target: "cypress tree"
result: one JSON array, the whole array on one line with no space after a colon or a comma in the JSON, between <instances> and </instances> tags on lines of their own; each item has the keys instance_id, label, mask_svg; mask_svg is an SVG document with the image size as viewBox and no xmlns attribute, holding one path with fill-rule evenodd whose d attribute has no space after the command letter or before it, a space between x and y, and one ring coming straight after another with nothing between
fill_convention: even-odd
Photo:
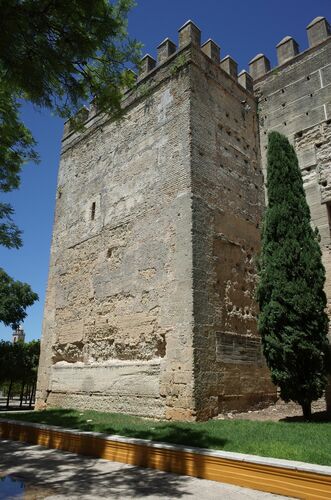
<instances>
[{"instance_id":1,"label":"cypress tree","mask_svg":"<svg viewBox=\"0 0 331 500\"><path fill-rule=\"evenodd\" d=\"M262 248L259 263L259 282L257 290L257 296L260 308L258 327L261 335L264 354L271 373L273 383L279 386L281 398L287 402L291 400L300 404L305 418L309 419L311 415L311 402L321 397L327 383L327 376L329 345L327 336L328 330L328 317L326 313L326 296L324 292L325 270L322 262L318 231L312 229L310 222L310 212L305 196L302 179L295 152L286 137L276 132L270 132L268 139L267 190L268 200L262 231Z\"/></svg>"}]
</instances>

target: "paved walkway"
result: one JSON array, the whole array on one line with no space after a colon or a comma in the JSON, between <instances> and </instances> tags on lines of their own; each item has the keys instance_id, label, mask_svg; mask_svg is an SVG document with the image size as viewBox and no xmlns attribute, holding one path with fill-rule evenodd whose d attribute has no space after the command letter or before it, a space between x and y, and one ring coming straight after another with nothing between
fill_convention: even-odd
<instances>
[{"instance_id":1,"label":"paved walkway","mask_svg":"<svg viewBox=\"0 0 331 500\"><path fill-rule=\"evenodd\" d=\"M25 486L25 499L39 498L46 498L50 500L70 499L91 500L110 498L129 499L133 498L154 499L223 499L229 500L248 499L255 500L266 499L275 500L285 498L280 496L205 480L122 464L83 456L75 454L17 442L2 440L0 444L0 476L12 476L21 479ZM12 480L8 477L6 481L0 481L0 499L16 498L8 496L10 488L19 488L19 483L11 484ZM9 488L7 492L1 494L1 482L4 488Z\"/></svg>"}]
</instances>

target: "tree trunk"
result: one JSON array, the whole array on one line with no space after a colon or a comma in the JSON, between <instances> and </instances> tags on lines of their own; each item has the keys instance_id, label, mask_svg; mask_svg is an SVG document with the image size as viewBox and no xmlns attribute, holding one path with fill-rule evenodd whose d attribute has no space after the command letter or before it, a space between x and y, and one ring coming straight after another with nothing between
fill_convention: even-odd
<instances>
[{"instance_id":1,"label":"tree trunk","mask_svg":"<svg viewBox=\"0 0 331 500\"><path fill-rule=\"evenodd\" d=\"M28 401L29 395L29 385L27 385L25 395L25 403L29 402Z\"/></svg>"},{"instance_id":2,"label":"tree trunk","mask_svg":"<svg viewBox=\"0 0 331 500\"><path fill-rule=\"evenodd\" d=\"M12 387L12 385L13 383L11 379L8 389L7 398L7 402L6 407L9 408L9 403Z\"/></svg>"},{"instance_id":3,"label":"tree trunk","mask_svg":"<svg viewBox=\"0 0 331 500\"><path fill-rule=\"evenodd\" d=\"M31 408L34 394L35 390L35 384L33 384L31 390L29 405L29 408Z\"/></svg>"},{"instance_id":4,"label":"tree trunk","mask_svg":"<svg viewBox=\"0 0 331 500\"><path fill-rule=\"evenodd\" d=\"M24 380L21 385L20 400L20 407L22 407L24 395L24 391L25 385Z\"/></svg>"},{"instance_id":5,"label":"tree trunk","mask_svg":"<svg viewBox=\"0 0 331 500\"><path fill-rule=\"evenodd\" d=\"M302 403L301 404L303 412L304 419L306 420L310 420L311 418L311 401L306 401Z\"/></svg>"}]
</instances>

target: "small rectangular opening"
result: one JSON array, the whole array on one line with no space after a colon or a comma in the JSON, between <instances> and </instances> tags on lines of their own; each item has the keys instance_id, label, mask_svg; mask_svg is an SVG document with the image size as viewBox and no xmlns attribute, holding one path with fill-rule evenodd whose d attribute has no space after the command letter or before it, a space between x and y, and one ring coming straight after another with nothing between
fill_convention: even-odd
<instances>
[{"instance_id":1,"label":"small rectangular opening","mask_svg":"<svg viewBox=\"0 0 331 500\"><path fill-rule=\"evenodd\" d=\"M91 208L91 220L94 220L95 218L96 204L97 203L93 202Z\"/></svg>"}]
</instances>

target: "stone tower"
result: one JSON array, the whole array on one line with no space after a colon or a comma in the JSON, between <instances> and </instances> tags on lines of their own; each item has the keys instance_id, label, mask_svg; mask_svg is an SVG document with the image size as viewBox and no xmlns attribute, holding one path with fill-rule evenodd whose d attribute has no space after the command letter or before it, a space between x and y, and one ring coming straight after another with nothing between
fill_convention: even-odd
<instances>
[{"instance_id":1,"label":"stone tower","mask_svg":"<svg viewBox=\"0 0 331 500\"><path fill-rule=\"evenodd\" d=\"M157 61L146 54L135 88L127 92L123 101L126 118L116 123L92 110L86 112L85 132L77 133L65 126L62 149L38 380L37 406L55 406L99 409L172 419L205 419L225 410L245 409L274 400L276 393L262 355L260 339L256 327L257 308L253 298L256 280L255 260L260 244L260 225L264 207L263 163L267 130L278 129L276 118L281 114L281 123L295 120L295 102L303 90L295 84L302 71L305 79L304 93L320 74L321 89L316 87L308 110L321 121L297 120L309 124L309 130L291 128L286 131L307 160L313 139L305 139L307 134L323 134L322 146L316 146L323 158L330 108L330 64L330 41L327 22L321 18L308 27L313 46L300 55L294 39L286 38L278 45L280 67L271 71L265 56L259 55L250 62L251 77L245 70L237 76L237 64L229 55L220 60L220 48L211 39L201 46L199 28L190 21L180 28L178 48L169 38L159 44ZM286 88L292 97L278 101L274 95ZM323 115L314 109L322 101ZM314 176L315 190L321 185Z\"/></svg>"},{"instance_id":2,"label":"stone tower","mask_svg":"<svg viewBox=\"0 0 331 500\"><path fill-rule=\"evenodd\" d=\"M25 334L23 328L19 326L12 332L12 343L14 344L17 342L23 342L24 344L25 338Z\"/></svg>"}]
</instances>

